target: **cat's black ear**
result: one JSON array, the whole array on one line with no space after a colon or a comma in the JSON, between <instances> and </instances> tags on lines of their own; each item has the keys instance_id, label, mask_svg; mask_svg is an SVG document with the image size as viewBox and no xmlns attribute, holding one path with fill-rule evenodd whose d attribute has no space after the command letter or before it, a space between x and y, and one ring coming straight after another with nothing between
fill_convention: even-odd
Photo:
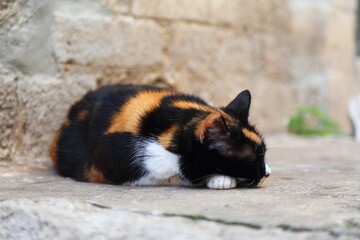
<instances>
[{"instance_id":1,"label":"cat's black ear","mask_svg":"<svg viewBox=\"0 0 360 240\"><path fill-rule=\"evenodd\" d=\"M217 147L223 140L228 138L228 129L225 120L222 116L221 113L215 112L210 114L209 114L206 119L201 122L200 123L197 129L197 134L201 143L206 145L210 148L213 149Z\"/></svg>"},{"instance_id":2,"label":"cat's black ear","mask_svg":"<svg viewBox=\"0 0 360 240\"><path fill-rule=\"evenodd\" d=\"M241 120L246 121L248 121L247 120L249 116L249 112L251 101L251 94L249 90L244 90L246 91L243 91L231 102L226 106L226 109L236 114Z\"/></svg>"}]
</instances>

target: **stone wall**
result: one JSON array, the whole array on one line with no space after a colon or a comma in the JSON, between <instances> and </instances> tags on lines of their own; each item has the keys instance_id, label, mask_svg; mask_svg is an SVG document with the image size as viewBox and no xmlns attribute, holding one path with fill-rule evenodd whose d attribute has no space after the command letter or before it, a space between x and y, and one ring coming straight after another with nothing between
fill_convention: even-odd
<instances>
[{"instance_id":1,"label":"stone wall","mask_svg":"<svg viewBox=\"0 0 360 240\"><path fill-rule=\"evenodd\" d=\"M347 112L347 105L350 98L355 94L359 94L360 78L356 73L358 68L355 64L357 60L355 46L355 37L357 4L357 0L319 0L315 1L311 0L291 0L289 5L291 14L291 19L290 48L292 51L290 61L290 67L291 77L298 96L299 105L312 104L321 106L327 110L331 118L338 122L344 133L351 133L351 127Z\"/></svg>"},{"instance_id":2,"label":"stone wall","mask_svg":"<svg viewBox=\"0 0 360 240\"><path fill-rule=\"evenodd\" d=\"M246 88L253 92L252 120L266 133L285 130L287 119L300 103L308 103L308 96L316 97L324 106L329 107L328 91L329 81L329 68L322 66L336 55L322 59L322 40L327 36L325 31L317 34L316 29L304 36L296 26L298 22L295 7L301 1L285 0L143 0L4 0L0 4L0 160L10 160L19 156L36 157L46 157L50 139L63 120L69 106L87 91L107 83L142 83L173 87L179 90L196 94L216 105L225 105L242 90ZM310 39L306 47L315 45L320 52L304 54L300 37ZM311 68L313 63L320 63L319 71L309 73L315 84L301 73ZM304 93L303 89L310 86L314 93ZM343 66L351 64L352 59L347 59ZM351 17L355 5L348 12ZM332 5L331 1L320 1ZM306 62L316 56L313 62ZM294 55L299 61L293 61ZM345 44L337 47L346 48Z\"/></svg>"}]
</instances>

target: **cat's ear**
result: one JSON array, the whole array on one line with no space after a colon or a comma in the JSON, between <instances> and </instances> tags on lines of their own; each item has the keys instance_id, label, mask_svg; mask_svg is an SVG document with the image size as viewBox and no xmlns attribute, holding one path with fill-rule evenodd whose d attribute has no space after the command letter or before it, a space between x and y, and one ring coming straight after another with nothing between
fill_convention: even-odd
<instances>
[{"instance_id":1,"label":"cat's ear","mask_svg":"<svg viewBox=\"0 0 360 240\"><path fill-rule=\"evenodd\" d=\"M197 130L198 132L198 136L201 143L213 148L221 139L228 138L228 129L225 120L219 112L215 112L210 114L209 114L206 119L201 122L200 123Z\"/></svg>"},{"instance_id":2,"label":"cat's ear","mask_svg":"<svg viewBox=\"0 0 360 240\"><path fill-rule=\"evenodd\" d=\"M249 90L244 90L246 91L243 91L233 100L226 106L226 109L230 111L235 113L239 118L240 120L247 121L247 120L249 116L249 112L251 101L251 94Z\"/></svg>"}]
</instances>

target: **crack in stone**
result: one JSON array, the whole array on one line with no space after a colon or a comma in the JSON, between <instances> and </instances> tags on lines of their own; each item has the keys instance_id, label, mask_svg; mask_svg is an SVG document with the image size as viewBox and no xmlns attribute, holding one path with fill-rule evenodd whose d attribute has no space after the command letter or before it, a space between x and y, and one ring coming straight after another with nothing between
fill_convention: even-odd
<instances>
[{"instance_id":1,"label":"crack in stone","mask_svg":"<svg viewBox=\"0 0 360 240\"><path fill-rule=\"evenodd\" d=\"M197 215L177 214L173 214L165 213L161 215L167 217L180 217L188 219L195 221L204 221L213 222L225 225L233 225L245 227L253 229L259 230L263 228L261 225L245 222L233 221L227 221L220 219L215 219L209 218L201 215Z\"/></svg>"},{"instance_id":2,"label":"crack in stone","mask_svg":"<svg viewBox=\"0 0 360 240\"><path fill-rule=\"evenodd\" d=\"M96 203L92 202L89 203L89 204L95 207L102 209L113 209L111 207Z\"/></svg>"},{"instance_id":3,"label":"crack in stone","mask_svg":"<svg viewBox=\"0 0 360 240\"><path fill-rule=\"evenodd\" d=\"M116 209L117 210L125 211L128 212L135 213L147 216L151 216L172 217L178 217L188 219L194 221L202 221L213 222L225 225L234 225L241 226L257 230L262 229L262 226L257 224L243 222L233 221L227 221L220 219L214 219L201 215L180 214L170 213L155 213L143 211L136 210L122 209ZM114 209L114 208L100 204L92 202L88 203L95 207L102 209Z\"/></svg>"},{"instance_id":4,"label":"crack in stone","mask_svg":"<svg viewBox=\"0 0 360 240\"><path fill-rule=\"evenodd\" d=\"M144 211L124 209L115 209L118 210L139 214L146 216L174 217L185 218L194 221L204 221L216 223L224 225L240 226L251 229L255 230L270 229L274 228L275 229L280 229L283 231L295 233L308 232L321 232L329 234L329 235L338 237L343 234L341 234L334 232L333 229L319 228L317 229L315 228L297 227L285 224L281 224L271 227L267 227L257 224L247 222L233 221L228 221L220 219L216 219L211 218L201 215L179 214L173 213L157 213ZM100 204L92 202L89 203L93 206L102 209L114 209L114 208Z\"/></svg>"},{"instance_id":5,"label":"crack in stone","mask_svg":"<svg viewBox=\"0 0 360 240\"><path fill-rule=\"evenodd\" d=\"M274 227L279 228L284 231L297 232L313 232L322 231L326 231L326 232L330 230L324 229L314 229L303 227L296 227L285 224L281 224Z\"/></svg>"}]
</instances>

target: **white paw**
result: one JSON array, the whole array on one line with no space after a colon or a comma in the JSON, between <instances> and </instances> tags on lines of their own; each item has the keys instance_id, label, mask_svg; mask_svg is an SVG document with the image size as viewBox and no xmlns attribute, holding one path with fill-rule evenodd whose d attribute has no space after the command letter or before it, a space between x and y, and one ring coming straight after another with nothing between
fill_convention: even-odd
<instances>
[{"instance_id":1,"label":"white paw","mask_svg":"<svg viewBox=\"0 0 360 240\"><path fill-rule=\"evenodd\" d=\"M211 189L228 189L235 188L236 186L236 179L228 176L220 175L215 175L217 176L208 177L206 181L207 187Z\"/></svg>"}]
</instances>

